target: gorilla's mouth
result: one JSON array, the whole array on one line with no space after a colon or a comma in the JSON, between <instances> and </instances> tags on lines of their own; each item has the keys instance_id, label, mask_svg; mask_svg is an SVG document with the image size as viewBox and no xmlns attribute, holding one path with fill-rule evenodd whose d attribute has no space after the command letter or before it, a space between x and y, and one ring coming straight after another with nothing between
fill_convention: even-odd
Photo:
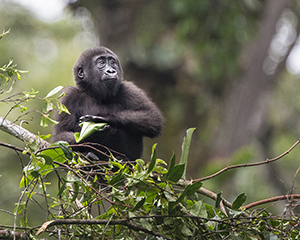
<instances>
[{"instance_id":1,"label":"gorilla's mouth","mask_svg":"<svg viewBox=\"0 0 300 240\"><path fill-rule=\"evenodd\" d=\"M99 80L106 81L117 81L117 78L116 77L104 76Z\"/></svg>"}]
</instances>

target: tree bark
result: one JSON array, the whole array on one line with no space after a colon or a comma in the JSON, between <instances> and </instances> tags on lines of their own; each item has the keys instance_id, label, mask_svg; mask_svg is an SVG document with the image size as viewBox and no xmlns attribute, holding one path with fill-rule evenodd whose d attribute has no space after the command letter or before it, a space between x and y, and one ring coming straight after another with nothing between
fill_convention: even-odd
<instances>
[{"instance_id":1,"label":"tree bark","mask_svg":"<svg viewBox=\"0 0 300 240\"><path fill-rule=\"evenodd\" d=\"M260 24L260 32L258 37L243 55L247 58L244 68L244 72L237 84L232 87L225 104L224 120L224 124L217 141L216 149L212 152L220 157L228 157L236 150L247 143L254 138L258 136L265 119L266 108L268 95L278 76L281 71L276 71L269 75L264 68L265 62L269 54L269 50L272 39L276 32L276 26L283 13L294 1L292 0L267 0Z\"/></svg>"},{"instance_id":2,"label":"tree bark","mask_svg":"<svg viewBox=\"0 0 300 240\"><path fill-rule=\"evenodd\" d=\"M48 146L51 144L50 143L40 138L39 138L34 134L30 132L22 127L17 125L2 117L0 117L0 130L1 130L23 141L30 142L35 142L38 144L39 148L43 148Z\"/></svg>"}]
</instances>

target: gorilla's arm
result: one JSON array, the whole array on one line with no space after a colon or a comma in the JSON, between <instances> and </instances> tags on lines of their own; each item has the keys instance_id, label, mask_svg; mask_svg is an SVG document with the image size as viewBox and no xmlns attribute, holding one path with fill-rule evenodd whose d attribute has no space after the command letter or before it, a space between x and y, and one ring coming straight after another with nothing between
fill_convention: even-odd
<instances>
[{"instance_id":1,"label":"gorilla's arm","mask_svg":"<svg viewBox=\"0 0 300 240\"><path fill-rule=\"evenodd\" d=\"M155 105L147 96L144 92L132 83L124 81L122 86L118 97L121 102L123 106L123 110L115 112L111 112L112 115L105 116L102 118L112 126L112 127L117 126L124 127L140 134L152 138L158 136L161 132L163 127L164 119L159 109Z\"/></svg>"},{"instance_id":2,"label":"gorilla's arm","mask_svg":"<svg viewBox=\"0 0 300 240\"><path fill-rule=\"evenodd\" d=\"M53 127L53 142L60 140L66 141L71 144L75 144L74 132L80 132L79 122L82 121L107 122L112 128L123 128L129 131L135 132L143 136L147 136L151 138L158 136L161 132L163 127L164 119L160 111L144 92L132 83L124 81L120 88L119 93L114 98L112 106L113 105L118 107L111 107L111 105L101 104L95 108L95 106L86 94L73 87L66 89L66 94L62 100L62 103L66 105L71 114L62 113L56 116L57 121L60 123Z\"/></svg>"},{"instance_id":3,"label":"gorilla's arm","mask_svg":"<svg viewBox=\"0 0 300 240\"><path fill-rule=\"evenodd\" d=\"M52 142L61 141L65 141L69 143L70 144L76 144L74 135L76 131L75 131L72 129L70 129L66 128L66 122L72 121L71 119L74 117L70 115L68 115L65 113L61 113L57 119L59 122L58 124L53 127ZM72 120L74 121L76 121L76 120Z\"/></svg>"}]
</instances>

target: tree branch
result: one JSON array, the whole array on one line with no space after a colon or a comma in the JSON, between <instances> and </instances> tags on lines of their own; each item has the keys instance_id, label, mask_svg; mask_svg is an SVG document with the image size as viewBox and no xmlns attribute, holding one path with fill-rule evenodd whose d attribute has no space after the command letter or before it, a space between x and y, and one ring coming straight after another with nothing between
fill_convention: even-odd
<instances>
[{"instance_id":1,"label":"tree branch","mask_svg":"<svg viewBox=\"0 0 300 240\"><path fill-rule=\"evenodd\" d=\"M17 147L13 145L1 142L0 141L0 146L2 146L12 149L16 151L23 152L24 150L24 149Z\"/></svg>"},{"instance_id":2,"label":"tree branch","mask_svg":"<svg viewBox=\"0 0 300 240\"><path fill-rule=\"evenodd\" d=\"M26 233L12 231L8 229L4 229L6 230L0 230L0 239L12 239L21 240L25 240L29 239L28 234Z\"/></svg>"},{"instance_id":3,"label":"tree branch","mask_svg":"<svg viewBox=\"0 0 300 240\"><path fill-rule=\"evenodd\" d=\"M85 225L122 225L127 227L135 231L141 231L148 234L155 236L162 237L165 239L173 240L173 239L157 233L150 231L145 228L129 222L130 221L129 219L109 220L102 220L96 219L98 220L89 219L91 220L77 219L57 219L59 220L54 220L46 222L42 225L36 234L37 236L41 234L43 232L49 227L59 225L68 225L72 224Z\"/></svg>"},{"instance_id":4,"label":"tree branch","mask_svg":"<svg viewBox=\"0 0 300 240\"><path fill-rule=\"evenodd\" d=\"M278 196L262 200L248 204L249 205L242 206L243 209L247 210L251 208L256 207L256 206L264 204L278 201L288 199L286 200L297 198L297 199L300 198L300 194L289 194L291 195L286 195Z\"/></svg>"},{"instance_id":5,"label":"tree branch","mask_svg":"<svg viewBox=\"0 0 300 240\"><path fill-rule=\"evenodd\" d=\"M50 143L44 140L39 138L34 134L20 126L17 125L6 119L2 117L0 117L0 130L1 130L23 141L34 142L36 142L41 149L50 145Z\"/></svg>"},{"instance_id":6,"label":"tree branch","mask_svg":"<svg viewBox=\"0 0 300 240\"><path fill-rule=\"evenodd\" d=\"M292 150L300 143L300 139L298 139L298 141L293 144L287 151L276 157L271 159L267 159L263 161L254 163L240 164L229 166L228 166L213 174L206 177L201 178L193 180L192 182L203 181L210 179L222 173L232 169L244 167L248 167L257 166L270 163L280 159L284 156L288 154Z\"/></svg>"}]
</instances>

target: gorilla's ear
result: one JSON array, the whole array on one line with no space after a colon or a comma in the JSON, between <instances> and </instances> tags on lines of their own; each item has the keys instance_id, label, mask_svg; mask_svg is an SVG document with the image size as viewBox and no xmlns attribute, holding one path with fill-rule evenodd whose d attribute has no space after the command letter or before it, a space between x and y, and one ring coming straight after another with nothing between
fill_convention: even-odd
<instances>
[{"instance_id":1,"label":"gorilla's ear","mask_svg":"<svg viewBox=\"0 0 300 240\"><path fill-rule=\"evenodd\" d=\"M83 68L81 67L78 68L78 73L77 73L79 78L82 79L83 79L85 75L84 72Z\"/></svg>"}]
</instances>

